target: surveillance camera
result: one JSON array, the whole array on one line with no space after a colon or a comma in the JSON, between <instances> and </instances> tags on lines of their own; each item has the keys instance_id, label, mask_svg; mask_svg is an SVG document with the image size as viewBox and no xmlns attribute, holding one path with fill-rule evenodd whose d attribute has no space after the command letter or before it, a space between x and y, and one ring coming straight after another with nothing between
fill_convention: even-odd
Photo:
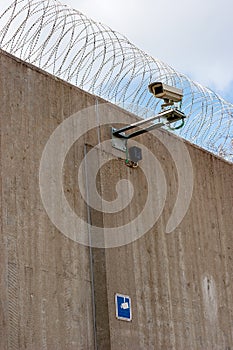
<instances>
[{"instance_id":1,"label":"surveillance camera","mask_svg":"<svg viewBox=\"0 0 233 350\"><path fill-rule=\"evenodd\" d=\"M183 95L183 91L180 89L164 84L160 82L156 82L152 83L148 86L149 90L155 97L163 99L165 101L180 102L182 99Z\"/></svg>"}]
</instances>

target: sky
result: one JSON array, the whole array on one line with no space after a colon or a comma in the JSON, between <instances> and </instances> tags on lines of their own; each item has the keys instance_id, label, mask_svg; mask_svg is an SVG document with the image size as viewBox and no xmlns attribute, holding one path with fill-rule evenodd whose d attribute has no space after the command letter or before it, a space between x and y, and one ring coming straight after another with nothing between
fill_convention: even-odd
<instances>
[{"instance_id":1,"label":"sky","mask_svg":"<svg viewBox=\"0 0 233 350\"><path fill-rule=\"evenodd\" d=\"M227 0L181 0L114 0L59 0L63 3L79 11L96 21L104 24L126 36L132 43L152 56L165 62L174 68L179 72L187 75L192 79L217 92L228 101L233 103L233 23L232 19L233 9L233 0ZM2 7L6 8L6 3L11 3L11 0L5 0L0 5L0 12Z\"/></svg>"},{"instance_id":2,"label":"sky","mask_svg":"<svg viewBox=\"0 0 233 350\"><path fill-rule=\"evenodd\" d=\"M233 103L233 4L233 0L159 0L63 0L60 1L80 11L96 21L100 22L125 35L135 45L149 54L167 63L178 71L187 75L192 79L213 90L229 101Z\"/></svg>"}]
</instances>

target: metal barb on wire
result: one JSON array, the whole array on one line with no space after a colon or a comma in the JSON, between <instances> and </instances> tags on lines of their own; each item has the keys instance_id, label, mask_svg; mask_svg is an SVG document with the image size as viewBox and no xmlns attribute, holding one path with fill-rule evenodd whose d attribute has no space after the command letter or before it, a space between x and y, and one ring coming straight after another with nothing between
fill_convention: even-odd
<instances>
[{"instance_id":1,"label":"metal barb on wire","mask_svg":"<svg viewBox=\"0 0 233 350\"><path fill-rule=\"evenodd\" d=\"M152 57L129 42L127 38L104 25L91 20L81 13L55 0L15 0L0 16L0 48L57 76L94 94L102 97L144 118L150 117L160 110L160 102L151 95L148 90L148 84L154 81L159 81L183 89L184 95L182 103L182 110L188 117L184 127L176 131L178 135L228 160L233 162L233 105L227 102L217 94L193 81L186 76L177 72L168 65L161 61Z\"/></svg>"}]
</instances>

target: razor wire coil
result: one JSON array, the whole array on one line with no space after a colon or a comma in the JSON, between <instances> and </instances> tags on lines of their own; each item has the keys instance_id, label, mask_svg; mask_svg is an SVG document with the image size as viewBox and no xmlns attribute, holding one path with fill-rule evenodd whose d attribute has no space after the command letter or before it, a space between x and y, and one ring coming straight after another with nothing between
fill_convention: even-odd
<instances>
[{"instance_id":1,"label":"razor wire coil","mask_svg":"<svg viewBox=\"0 0 233 350\"><path fill-rule=\"evenodd\" d=\"M0 16L0 48L61 78L90 92L116 104L144 118L151 116L160 110L160 102L151 95L148 90L148 84L154 81L159 81L183 89L182 109L188 118L183 128L175 132L180 136L232 162L233 158L233 105L208 88L202 86L185 75L175 71L172 67L140 50L121 34L112 30L107 26L89 19L81 13L55 0L15 0Z\"/></svg>"}]
</instances>

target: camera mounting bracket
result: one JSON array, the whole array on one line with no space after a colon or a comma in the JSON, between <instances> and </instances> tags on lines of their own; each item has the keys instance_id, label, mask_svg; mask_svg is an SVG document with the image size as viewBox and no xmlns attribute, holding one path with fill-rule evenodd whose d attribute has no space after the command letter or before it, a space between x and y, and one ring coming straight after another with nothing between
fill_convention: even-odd
<instances>
[{"instance_id":1,"label":"camera mounting bracket","mask_svg":"<svg viewBox=\"0 0 233 350\"><path fill-rule=\"evenodd\" d=\"M184 118L186 117L184 113L176 109L170 108L171 109L164 110L156 115L151 117L134 123L123 127L118 129L112 127L112 146L117 149L125 152L127 148L127 140L133 137L138 136L150 131L161 127L166 125L170 126L170 124L178 121L182 119L182 124L178 127L173 128L173 130L181 127L184 123ZM150 125L142 129L141 127L153 121L157 121L157 123L150 124ZM136 128L141 128L137 130L130 133L125 132Z\"/></svg>"}]
</instances>

